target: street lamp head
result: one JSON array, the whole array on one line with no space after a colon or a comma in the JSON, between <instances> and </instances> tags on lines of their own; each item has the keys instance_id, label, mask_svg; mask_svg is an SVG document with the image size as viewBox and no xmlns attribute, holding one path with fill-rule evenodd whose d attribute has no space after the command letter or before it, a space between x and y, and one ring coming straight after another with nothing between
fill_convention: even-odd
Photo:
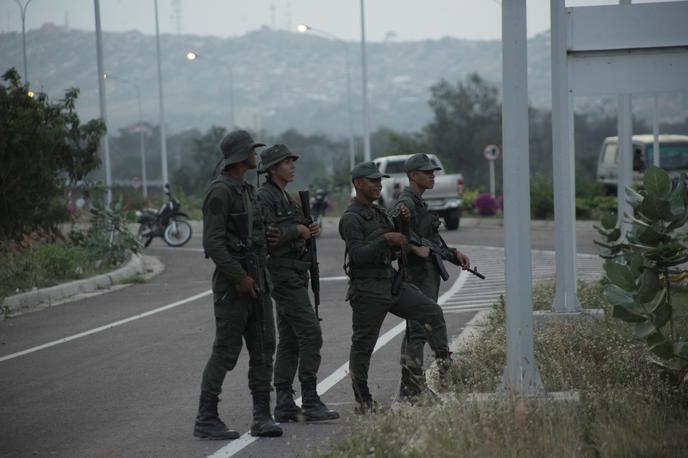
<instances>
[{"instance_id":1,"label":"street lamp head","mask_svg":"<svg viewBox=\"0 0 688 458\"><path fill-rule=\"evenodd\" d=\"M307 31L311 30L311 27L305 24L299 24L297 27L297 31L303 33L307 32Z\"/></svg>"},{"instance_id":2,"label":"street lamp head","mask_svg":"<svg viewBox=\"0 0 688 458\"><path fill-rule=\"evenodd\" d=\"M196 52L190 51L186 53L186 59L190 61L192 61L196 60L199 56Z\"/></svg>"},{"instance_id":3,"label":"street lamp head","mask_svg":"<svg viewBox=\"0 0 688 458\"><path fill-rule=\"evenodd\" d=\"M28 90L27 94L29 98L34 98L36 94L32 90Z\"/></svg>"},{"instance_id":4,"label":"street lamp head","mask_svg":"<svg viewBox=\"0 0 688 458\"><path fill-rule=\"evenodd\" d=\"M103 73L103 79L106 80L112 76L107 73Z\"/></svg>"}]
</instances>

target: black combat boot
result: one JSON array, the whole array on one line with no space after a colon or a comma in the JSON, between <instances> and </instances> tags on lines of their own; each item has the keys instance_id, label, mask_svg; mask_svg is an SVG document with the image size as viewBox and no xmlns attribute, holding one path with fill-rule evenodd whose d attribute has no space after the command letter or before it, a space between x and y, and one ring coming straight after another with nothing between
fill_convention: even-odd
<instances>
[{"instance_id":1,"label":"black combat boot","mask_svg":"<svg viewBox=\"0 0 688 458\"><path fill-rule=\"evenodd\" d=\"M428 390L427 386L425 382L425 376L423 371L421 368L404 365L402 369L401 381L399 391L399 400L411 403L416 402L419 396Z\"/></svg>"},{"instance_id":2,"label":"black combat boot","mask_svg":"<svg viewBox=\"0 0 688 458\"><path fill-rule=\"evenodd\" d=\"M449 374L452 363L451 355L452 353L448 351L443 352L438 352L436 355L436 361L438 369L439 383L440 387L444 390L449 388L450 382L450 374Z\"/></svg>"},{"instance_id":3,"label":"black combat boot","mask_svg":"<svg viewBox=\"0 0 688 458\"><path fill-rule=\"evenodd\" d=\"M250 429L250 434L253 436L266 437L278 437L282 435L283 431L275 422L270 413L270 392L253 393L253 423Z\"/></svg>"},{"instance_id":4,"label":"black combat boot","mask_svg":"<svg viewBox=\"0 0 688 458\"><path fill-rule=\"evenodd\" d=\"M358 405L354 408L354 412L358 414L362 414L375 413L377 409L377 403L373 399L366 382L359 382L352 379L352 382L355 398Z\"/></svg>"},{"instance_id":5,"label":"black combat boot","mask_svg":"<svg viewBox=\"0 0 688 458\"><path fill-rule=\"evenodd\" d=\"M286 422L294 422L305 421L304 415L302 409L296 405L293 398L294 392L290 386L276 386L276 403L274 411L274 420L281 423Z\"/></svg>"},{"instance_id":6,"label":"black combat boot","mask_svg":"<svg viewBox=\"0 0 688 458\"><path fill-rule=\"evenodd\" d=\"M338 419L340 417L337 412L328 408L320 399L316 389L316 382L302 383L302 407L303 415L307 421L321 421Z\"/></svg>"},{"instance_id":7,"label":"black combat boot","mask_svg":"<svg viewBox=\"0 0 688 458\"><path fill-rule=\"evenodd\" d=\"M194 436L204 438L218 440L233 440L239 438L240 434L236 431L228 430L226 426L220 419L218 415L217 405L219 401L218 397L212 394L206 392L202 392L200 397L199 408L194 427Z\"/></svg>"}]
</instances>

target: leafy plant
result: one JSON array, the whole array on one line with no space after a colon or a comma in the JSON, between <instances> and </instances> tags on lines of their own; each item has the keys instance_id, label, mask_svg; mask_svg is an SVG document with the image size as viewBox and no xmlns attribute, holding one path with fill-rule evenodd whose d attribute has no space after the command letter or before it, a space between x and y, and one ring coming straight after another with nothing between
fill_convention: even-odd
<instances>
[{"instance_id":1,"label":"leafy plant","mask_svg":"<svg viewBox=\"0 0 688 458\"><path fill-rule=\"evenodd\" d=\"M79 91L74 88L67 90L63 99L56 102L49 101L46 94L28 95L28 85L21 83L19 75L15 69L11 69L1 76L3 82L0 86L0 185L0 210L4 216L0 219L0 240L22 242L25 236L32 233L58 235L58 224L68 219L67 207L64 195L65 187L81 180L99 165L97 151L100 138L105 132L105 124L100 120L93 120L81 125L75 106Z\"/></svg>"},{"instance_id":2,"label":"leafy plant","mask_svg":"<svg viewBox=\"0 0 688 458\"><path fill-rule=\"evenodd\" d=\"M70 237L74 243L86 245L97 257L99 263L104 266L116 266L125 261L130 251L137 253L141 246L135 235L128 230L128 218L126 213L123 209L123 202L121 198L112 202L109 207L99 200L94 201L91 209L90 228L83 237L73 233Z\"/></svg>"},{"instance_id":3,"label":"leafy plant","mask_svg":"<svg viewBox=\"0 0 688 458\"><path fill-rule=\"evenodd\" d=\"M672 292L676 290L677 280L687 272L679 267L688 261L688 238L685 227L688 222L688 197L685 173L674 186L667 172L657 167L652 167L645 172L642 191L626 188L627 199L633 210L632 215L624 215L629 227L624 242L614 214L607 214L601 219L602 227L597 228L606 240L597 243L607 249L604 266L606 284L604 288L604 295L613 307L613 317L635 324L634 337L645 340L652 354L654 362L676 374L680 382L688 383L688 341L676 332L675 320L682 318L676 315Z\"/></svg>"}]
</instances>

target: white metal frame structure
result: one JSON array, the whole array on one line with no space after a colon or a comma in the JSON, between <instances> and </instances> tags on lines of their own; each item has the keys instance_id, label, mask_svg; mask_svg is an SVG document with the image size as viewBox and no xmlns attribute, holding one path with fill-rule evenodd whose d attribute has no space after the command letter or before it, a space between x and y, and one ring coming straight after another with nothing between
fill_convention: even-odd
<instances>
[{"instance_id":1,"label":"white metal frame structure","mask_svg":"<svg viewBox=\"0 0 688 458\"><path fill-rule=\"evenodd\" d=\"M655 96L659 93L688 91L688 28L685 23L688 16L688 1L632 4L630 0L622 0L618 5L566 7L564 0L551 0L552 108L555 225L556 251L556 294L552 309L556 312L580 312L576 291L575 190L575 164L573 102L574 96L619 96L618 117L619 154L618 177L618 213L620 222L627 208L624 191L632 179L632 115L631 96L643 94Z\"/></svg>"}]
</instances>

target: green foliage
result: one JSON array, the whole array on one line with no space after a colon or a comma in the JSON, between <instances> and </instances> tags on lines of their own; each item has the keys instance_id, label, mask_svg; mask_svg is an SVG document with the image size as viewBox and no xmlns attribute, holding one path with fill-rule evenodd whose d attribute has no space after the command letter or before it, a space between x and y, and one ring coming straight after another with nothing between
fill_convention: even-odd
<instances>
[{"instance_id":1,"label":"green foliage","mask_svg":"<svg viewBox=\"0 0 688 458\"><path fill-rule=\"evenodd\" d=\"M98 259L99 265L111 267L118 265L125 261L131 252L137 253L141 246L136 236L129 231L127 227L129 220L128 216L123 210L123 204L121 199L112 202L110 208L99 201L94 202L90 211L91 215L89 228L84 238L72 237L72 241L83 244Z\"/></svg>"},{"instance_id":2,"label":"green foliage","mask_svg":"<svg viewBox=\"0 0 688 458\"><path fill-rule=\"evenodd\" d=\"M129 258L130 253L138 252L140 245L135 236L126 229L130 217L122 208L122 199L114 201L110 208L98 203L103 199L97 199L90 211L90 225L85 231L71 230L65 239L48 243L44 240L25 247L7 244L0 244L0 298L33 288L50 286L64 281L80 279L117 268Z\"/></svg>"},{"instance_id":3,"label":"green foliage","mask_svg":"<svg viewBox=\"0 0 688 458\"><path fill-rule=\"evenodd\" d=\"M2 76L4 84L0 85L0 161L0 210L3 216L0 220L0 240L21 242L24 236L33 232L57 235L57 225L68 219L63 193L66 186L81 180L100 163L97 154L100 137L105 133L105 125L99 120L92 120L82 126L75 110L78 89L67 89L64 99L57 102L50 102L45 94L29 97L27 84L22 84L16 70L11 69Z\"/></svg>"},{"instance_id":4,"label":"green foliage","mask_svg":"<svg viewBox=\"0 0 688 458\"><path fill-rule=\"evenodd\" d=\"M662 168L652 167L645 172L642 190L638 192L627 188L627 199L634 212L625 218L629 227L625 241L621 240L621 232L616 226L615 216L608 214L601 221L603 227L596 227L605 239L597 244L607 249L604 266L606 277L605 296L613 308L613 316L634 324L634 337L644 340L658 365L675 373L682 382L688 381L688 358L686 334L681 335L676 328L675 321L679 318L675 312L677 303L672 296L676 289L676 281L671 279L684 276L687 272L678 267L688 261L688 238L685 227L688 222L688 194L685 188L685 174L674 187L668 175Z\"/></svg>"},{"instance_id":5,"label":"green foliage","mask_svg":"<svg viewBox=\"0 0 688 458\"><path fill-rule=\"evenodd\" d=\"M442 160L448 170L462 173L468 185L474 186L487 181L487 167L481 153L484 146L491 143L498 143L501 136L501 109L497 87L487 82L477 74L469 74L465 81L453 85L444 80L432 86L429 104L434 114L434 118L424 129L425 141ZM498 175L497 181L501 181Z\"/></svg>"},{"instance_id":6,"label":"green foliage","mask_svg":"<svg viewBox=\"0 0 688 458\"><path fill-rule=\"evenodd\" d=\"M552 180L548 176L541 174L537 174L531 181L530 187L531 205L531 217L534 219L552 219L554 212L553 201Z\"/></svg>"}]
</instances>

